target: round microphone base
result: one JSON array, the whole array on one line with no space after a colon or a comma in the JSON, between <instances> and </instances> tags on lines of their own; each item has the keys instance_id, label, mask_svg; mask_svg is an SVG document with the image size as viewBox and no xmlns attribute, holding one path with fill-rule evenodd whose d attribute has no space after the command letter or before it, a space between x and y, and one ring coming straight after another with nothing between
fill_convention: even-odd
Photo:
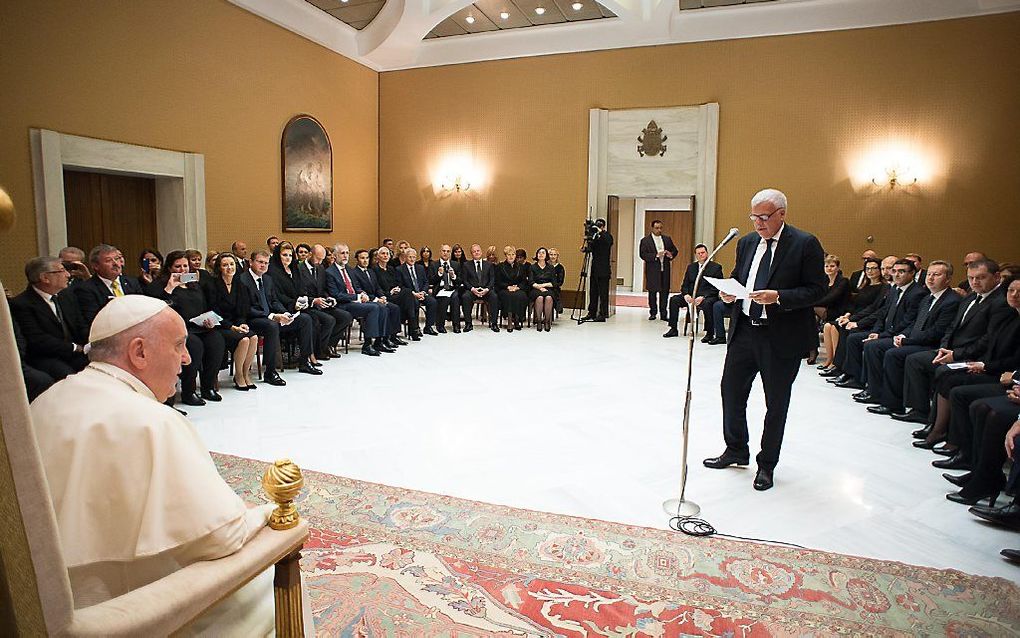
<instances>
[{"instance_id":1,"label":"round microphone base","mask_svg":"<svg viewBox=\"0 0 1020 638\"><path fill-rule=\"evenodd\" d=\"M697 516L701 510L700 506L689 500L683 500L674 498L666 500L663 504L663 508L667 515L672 516L678 516L682 518L688 518Z\"/></svg>"}]
</instances>

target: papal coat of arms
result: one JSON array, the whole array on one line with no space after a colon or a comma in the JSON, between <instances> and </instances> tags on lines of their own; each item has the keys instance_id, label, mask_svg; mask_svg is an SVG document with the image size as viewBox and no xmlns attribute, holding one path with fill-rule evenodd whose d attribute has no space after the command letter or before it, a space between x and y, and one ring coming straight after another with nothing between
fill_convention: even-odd
<instances>
[{"instance_id":1,"label":"papal coat of arms","mask_svg":"<svg viewBox=\"0 0 1020 638\"><path fill-rule=\"evenodd\" d=\"M654 120L651 120L647 126L642 132L642 135L637 138L639 144L637 148L640 156L663 156L667 149L665 143L668 138Z\"/></svg>"}]
</instances>

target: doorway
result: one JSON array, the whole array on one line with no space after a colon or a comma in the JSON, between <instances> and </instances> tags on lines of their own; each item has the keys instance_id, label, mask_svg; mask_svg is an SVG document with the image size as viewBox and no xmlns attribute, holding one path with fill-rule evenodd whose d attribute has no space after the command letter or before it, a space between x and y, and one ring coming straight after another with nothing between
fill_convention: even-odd
<instances>
[{"instance_id":1,"label":"doorway","mask_svg":"<svg viewBox=\"0 0 1020 638\"><path fill-rule=\"evenodd\" d=\"M672 198L639 198L635 200L632 269L633 293L639 294L647 290L644 279L644 262L640 259L639 248L641 239L650 233L652 221L657 219L663 222L663 233L671 237L678 250L678 254L672 265L670 291L678 291L682 282L686 265L692 260L693 248L695 241L697 215L694 196Z\"/></svg>"},{"instance_id":2,"label":"doorway","mask_svg":"<svg viewBox=\"0 0 1020 638\"><path fill-rule=\"evenodd\" d=\"M68 245L79 247L86 251L97 244L106 243L117 247L126 257L125 275L134 274L134 259L144 248L155 248L158 244L157 238L155 179L149 178L99 173L65 169L63 173L67 235Z\"/></svg>"}]
</instances>

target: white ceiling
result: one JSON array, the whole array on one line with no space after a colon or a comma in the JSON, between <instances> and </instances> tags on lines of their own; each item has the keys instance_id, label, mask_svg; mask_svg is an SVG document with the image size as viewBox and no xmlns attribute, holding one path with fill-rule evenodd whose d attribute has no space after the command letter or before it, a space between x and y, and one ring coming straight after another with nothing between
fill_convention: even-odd
<instances>
[{"instance_id":1,"label":"white ceiling","mask_svg":"<svg viewBox=\"0 0 1020 638\"><path fill-rule=\"evenodd\" d=\"M859 28L985 15L1020 10L1020 0L783 0L681 11L679 0L598 0L619 17L528 28L485 32L457 37L424 39L442 21L472 4L472 0L387 0L375 18L359 31L303 0L229 0L235 4L334 51L378 71L391 70L570 52Z\"/></svg>"}]
</instances>

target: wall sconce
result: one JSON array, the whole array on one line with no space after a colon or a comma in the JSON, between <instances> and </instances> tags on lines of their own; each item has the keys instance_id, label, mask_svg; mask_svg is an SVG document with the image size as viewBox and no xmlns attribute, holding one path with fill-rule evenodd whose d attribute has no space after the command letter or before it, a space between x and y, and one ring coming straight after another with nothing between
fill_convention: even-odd
<instances>
[{"instance_id":1,"label":"wall sconce","mask_svg":"<svg viewBox=\"0 0 1020 638\"><path fill-rule=\"evenodd\" d=\"M917 178L909 168L896 165L885 168L883 175L872 177L871 182L880 187L888 186L890 190L894 189L898 186L909 186L917 183Z\"/></svg>"},{"instance_id":2,"label":"wall sconce","mask_svg":"<svg viewBox=\"0 0 1020 638\"><path fill-rule=\"evenodd\" d=\"M459 174L455 175L447 175L443 177L440 185L443 190L461 192L470 190L471 184L467 178Z\"/></svg>"}]
</instances>

